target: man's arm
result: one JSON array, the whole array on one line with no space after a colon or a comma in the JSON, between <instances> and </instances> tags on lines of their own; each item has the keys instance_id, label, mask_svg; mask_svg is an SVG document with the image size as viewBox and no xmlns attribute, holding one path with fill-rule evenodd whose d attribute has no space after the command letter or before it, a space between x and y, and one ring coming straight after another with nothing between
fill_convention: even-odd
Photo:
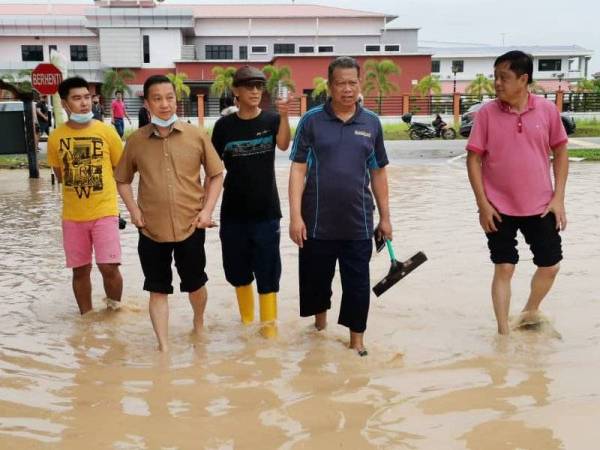
<instances>
[{"instance_id":1,"label":"man's arm","mask_svg":"<svg viewBox=\"0 0 600 450\"><path fill-rule=\"evenodd\" d=\"M543 218L550 212L554 213L556 217L556 225L557 229L565 230L567 223L566 213L564 204L565 200L566 183L568 175L569 163L568 156L567 143L564 143L553 149L552 149L554 157L553 162L553 168L555 183L553 197L542 215Z\"/></svg>"},{"instance_id":2,"label":"man's arm","mask_svg":"<svg viewBox=\"0 0 600 450\"><path fill-rule=\"evenodd\" d=\"M276 103L277 109L280 116L280 121L278 130L276 138L276 143L278 148L283 151L286 151L289 147L291 137L291 133L289 123L288 113L289 103L289 99L287 100L278 100Z\"/></svg>"},{"instance_id":3,"label":"man's arm","mask_svg":"<svg viewBox=\"0 0 600 450\"><path fill-rule=\"evenodd\" d=\"M145 224L142 213L137 203L134 198L132 187L130 183L125 183L117 182L117 189L130 214L131 220L134 225L139 228L144 228Z\"/></svg>"},{"instance_id":4,"label":"man's arm","mask_svg":"<svg viewBox=\"0 0 600 450\"><path fill-rule=\"evenodd\" d=\"M289 179L289 192L290 220L289 233L290 237L299 247L303 248L303 243L307 238L307 230L301 214L301 207L302 197L305 186L305 179L307 171L307 163L292 162Z\"/></svg>"},{"instance_id":5,"label":"man's arm","mask_svg":"<svg viewBox=\"0 0 600 450\"><path fill-rule=\"evenodd\" d=\"M379 213L380 220L377 229L382 238L391 240L393 236L393 232L391 223L389 205L389 191L386 167L370 170L371 178L371 185Z\"/></svg>"},{"instance_id":6,"label":"man's arm","mask_svg":"<svg viewBox=\"0 0 600 450\"><path fill-rule=\"evenodd\" d=\"M192 224L199 228L209 228L215 226L212 216L213 212L222 189L224 176L222 172L210 177L206 176L205 183L206 191L204 204L202 209Z\"/></svg>"},{"instance_id":7,"label":"man's arm","mask_svg":"<svg viewBox=\"0 0 600 450\"><path fill-rule=\"evenodd\" d=\"M476 199L479 212L479 217L480 225L486 233L496 232L497 228L494 219L500 222L502 221L499 213L488 200L484 189L481 165L482 163L481 157L479 154L472 151L468 151L467 158L467 167L469 180Z\"/></svg>"}]
</instances>

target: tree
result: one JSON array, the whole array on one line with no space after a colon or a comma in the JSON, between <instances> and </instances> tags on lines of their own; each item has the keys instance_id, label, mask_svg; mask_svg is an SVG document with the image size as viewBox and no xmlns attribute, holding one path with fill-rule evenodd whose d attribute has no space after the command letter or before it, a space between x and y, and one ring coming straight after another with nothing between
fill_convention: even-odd
<instances>
[{"instance_id":1,"label":"tree","mask_svg":"<svg viewBox=\"0 0 600 450\"><path fill-rule=\"evenodd\" d=\"M33 88L31 82L31 78L32 70L26 69L17 71L16 75L11 73L5 74L0 74L0 79L6 83L12 84L19 90L23 92L32 92Z\"/></svg>"},{"instance_id":2,"label":"tree","mask_svg":"<svg viewBox=\"0 0 600 450\"><path fill-rule=\"evenodd\" d=\"M235 73L237 69L234 67L229 67L225 68L220 66L215 66L212 70L214 80L210 88L210 92L211 94L220 98L225 97L230 95L233 82L233 78Z\"/></svg>"},{"instance_id":3,"label":"tree","mask_svg":"<svg viewBox=\"0 0 600 450\"><path fill-rule=\"evenodd\" d=\"M392 61L388 59L378 60L369 59L364 63L365 77L365 81L363 85L363 91L366 96L373 94L377 96L378 113L381 114L383 97L398 90L398 86L389 80L390 75L399 75L401 71L399 67Z\"/></svg>"},{"instance_id":4,"label":"tree","mask_svg":"<svg viewBox=\"0 0 600 450\"><path fill-rule=\"evenodd\" d=\"M590 80L582 78L583 79L579 79L575 87L575 92L580 93L587 93L594 92L596 87L595 80Z\"/></svg>"},{"instance_id":5,"label":"tree","mask_svg":"<svg viewBox=\"0 0 600 450\"><path fill-rule=\"evenodd\" d=\"M181 101L184 95L189 97L190 93L190 87L184 83L188 77L186 73L169 73L165 76L172 82L175 87L175 90L177 101Z\"/></svg>"},{"instance_id":6,"label":"tree","mask_svg":"<svg viewBox=\"0 0 600 450\"><path fill-rule=\"evenodd\" d=\"M417 82L413 89L416 92L422 97L429 96L433 94L439 95L442 90L439 75L427 75Z\"/></svg>"},{"instance_id":7,"label":"tree","mask_svg":"<svg viewBox=\"0 0 600 450\"><path fill-rule=\"evenodd\" d=\"M494 84L492 80L487 77L483 74L479 73L476 76L466 88L466 93L477 96L481 100L484 94L493 95L495 92Z\"/></svg>"},{"instance_id":8,"label":"tree","mask_svg":"<svg viewBox=\"0 0 600 450\"><path fill-rule=\"evenodd\" d=\"M104 73L103 82L101 90L102 96L107 99L112 98L114 93L118 91L125 92L131 95L131 90L127 84L127 82L132 80L135 78L135 74L129 69L111 69Z\"/></svg>"},{"instance_id":9,"label":"tree","mask_svg":"<svg viewBox=\"0 0 600 450\"><path fill-rule=\"evenodd\" d=\"M276 98L276 92L278 87L279 81L282 81L283 85L287 87L292 93L295 89L295 85L291 79L291 69L287 66L265 65L262 70L267 77L266 90L271 96L271 98Z\"/></svg>"},{"instance_id":10,"label":"tree","mask_svg":"<svg viewBox=\"0 0 600 450\"><path fill-rule=\"evenodd\" d=\"M311 94L312 99L315 100L323 96L326 96L328 92L328 80L320 76L313 78L313 90Z\"/></svg>"}]
</instances>

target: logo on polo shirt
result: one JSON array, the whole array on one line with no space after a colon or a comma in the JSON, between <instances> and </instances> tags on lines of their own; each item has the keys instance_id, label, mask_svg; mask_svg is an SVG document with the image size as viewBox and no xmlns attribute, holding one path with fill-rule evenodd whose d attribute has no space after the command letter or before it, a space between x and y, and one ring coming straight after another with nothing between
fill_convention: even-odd
<instances>
[{"instance_id":1,"label":"logo on polo shirt","mask_svg":"<svg viewBox=\"0 0 600 450\"><path fill-rule=\"evenodd\" d=\"M371 133L367 131L357 130L354 131L355 135L363 136L369 138L371 137Z\"/></svg>"}]
</instances>

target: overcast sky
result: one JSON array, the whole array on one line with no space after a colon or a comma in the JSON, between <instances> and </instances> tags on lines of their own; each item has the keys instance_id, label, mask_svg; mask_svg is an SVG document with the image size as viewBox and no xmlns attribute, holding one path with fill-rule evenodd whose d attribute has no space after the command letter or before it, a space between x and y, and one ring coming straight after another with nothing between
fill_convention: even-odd
<instances>
[{"instance_id":1,"label":"overcast sky","mask_svg":"<svg viewBox=\"0 0 600 450\"><path fill-rule=\"evenodd\" d=\"M594 0L447 0L371 0L364 2L345 0L302 0L297 3L312 3L356 9L376 11L398 16L402 24L421 27L419 36L422 45L435 45L439 42L475 43L502 45L503 39L506 47L515 47L522 45L579 45L594 51L590 65L591 73L600 72L600 1ZM165 4L208 4L223 3L228 4L287 3L283 1L238 0L232 1L165 0ZM5 3L86 3L93 4L93 0L0 0L0 4Z\"/></svg>"}]
</instances>

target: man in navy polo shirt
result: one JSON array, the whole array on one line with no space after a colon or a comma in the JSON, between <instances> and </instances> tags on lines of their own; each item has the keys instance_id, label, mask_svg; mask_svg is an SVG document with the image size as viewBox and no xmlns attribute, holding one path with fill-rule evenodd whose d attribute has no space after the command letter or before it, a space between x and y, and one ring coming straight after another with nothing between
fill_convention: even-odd
<instances>
[{"instance_id":1,"label":"man in navy polo shirt","mask_svg":"<svg viewBox=\"0 0 600 450\"><path fill-rule=\"evenodd\" d=\"M384 146L382 128L378 117L358 104L360 89L360 67L352 57L338 57L328 67L328 85L331 96L326 103L307 112L298 125L290 158L292 162L289 186L290 216L290 237L299 247L300 316L315 316L315 327L319 330L325 329L327 311L331 306L331 286L337 260L339 264L343 293L338 323L350 328L350 348L354 349L362 356L366 355L363 338L368 315L370 295L369 264L372 252L373 223L374 195L380 219L377 231L383 238L392 239L392 229L389 211L387 174L385 167L388 161Z\"/></svg>"}]
</instances>

